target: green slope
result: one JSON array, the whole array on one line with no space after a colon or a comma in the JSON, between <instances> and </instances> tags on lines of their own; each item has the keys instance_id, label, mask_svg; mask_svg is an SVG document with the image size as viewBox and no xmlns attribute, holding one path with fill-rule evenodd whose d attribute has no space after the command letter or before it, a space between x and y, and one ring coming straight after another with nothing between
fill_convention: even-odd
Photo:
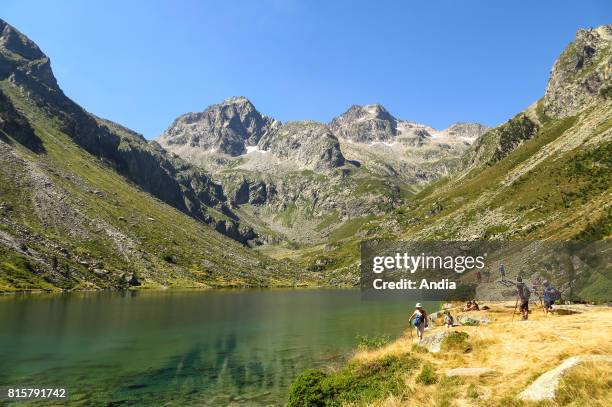
<instances>
[{"instance_id":1,"label":"green slope","mask_svg":"<svg viewBox=\"0 0 612 407\"><path fill-rule=\"evenodd\" d=\"M2 119L0 149L0 291L39 289L74 289L124 287L139 284L143 287L178 286L183 287L292 285L300 282L299 276L284 264L265 258L146 193L120 175L106 162L93 156L74 143L70 137L61 131L57 119L43 110L9 80L1 81L0 115Z\"/></svg>"},{"instance_id":2,"label":"green slope","mask_svg":"<svg viewBox=\"0 0 612 407\"><path fill-rule=\"evenodd\" d=\"M354 235L329 245L301 251L285 257L293 257L304 266L316 270L327 270L332 276L347 272L356 282L358 275L358 243L364 238L381 238L405 240L465 240L488 239L524 240L533 239L559 239L601 240L612 237L612 100L608 91L610 84L609 65L612 61L612 28L607 26L588 31L581 30L555 66L546 94L541 100L505 123L481 136L463 158L464 169L453 177L439 180L417 193L408 205L387 216L378 217L360 226ZM568 59L581 61L568 73ZM586 47L594 52L585 53ZM589 54L589 60L581 56Z\"/></svg>"}]
</instances>

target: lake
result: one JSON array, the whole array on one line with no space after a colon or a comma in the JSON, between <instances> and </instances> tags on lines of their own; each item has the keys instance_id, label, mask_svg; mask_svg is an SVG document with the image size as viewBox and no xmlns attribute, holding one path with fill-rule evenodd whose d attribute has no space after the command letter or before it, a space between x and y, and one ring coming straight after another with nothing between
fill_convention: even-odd
<instances>
[{"instance_id":1,"label":"lake","mask_svg":"<svg viewBox=\"0 0 612 407\"><path fill-rule=\"evenodd\" d=\"M325 289L262 290L91 292L56 294L0 295L0 387L14 386L59 387L67 388L70 405L229 405L284 405L292 379L305 369L343 363L357 345L356 335L388 334L397 338L407 326L413 303L399 300L362 300L360 290Z\"/></svg>"}]
</instances>

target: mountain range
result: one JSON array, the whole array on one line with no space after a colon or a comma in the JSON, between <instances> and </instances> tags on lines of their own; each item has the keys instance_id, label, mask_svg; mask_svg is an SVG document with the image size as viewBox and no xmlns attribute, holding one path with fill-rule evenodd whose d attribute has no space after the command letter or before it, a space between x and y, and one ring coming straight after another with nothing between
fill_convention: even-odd
<instances>
[{"instance_id":1,"label":"mountain range","mask_svg":"<svg viewBox=\"0 0 612 407\"><path fill-rule=\"evenodd\" d=\"M354 284L358 278L358 242L368 238L419 239L603 239L611 235L610 182L610 142L612 122L612 25L580 31L555 63L543 98L493 130L477 123L457 123L443 130L395 117L380 104L354 105L328 123L305 121L285 123L263 114L245 97L233 97L198 112L180 115L159 138L150 141L134 131L90 113L64 95L53 74L49 58L33 42L9 24L0 19L0 285L0 290L67 289L186 286L198 287L345 284Z\"/></svg>"}]
</instances>

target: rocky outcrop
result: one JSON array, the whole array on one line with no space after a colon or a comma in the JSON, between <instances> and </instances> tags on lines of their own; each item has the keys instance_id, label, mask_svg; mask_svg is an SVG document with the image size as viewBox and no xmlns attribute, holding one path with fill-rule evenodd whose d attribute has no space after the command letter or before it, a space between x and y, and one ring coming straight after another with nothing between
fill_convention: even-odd
<instances>
[{"instance_id":1,"label":"rocky outcrop","mask_svg":"<svg viewBox=\"0 0 612 407\"><path fill-rule=\"evenodd\" d=\"M339 136L355 142L373 142L377 141L382 142L391 140L397 136L397 120L382 106L378 104L363 105L352 105L346 112L332 120L329 125L332 131Z\"/></svg>"},{"instance_id":2,"label":"rocky outcrop","mask_svg":"<svg viewBox=\"0 0 612 407\"><path fill-rule=\"evenodd\" d=\"M4 141L10 144L12 139L34 152L39 153L44 152L44 148L40 139L35 133L27 120L13 105L9 98L0 90L0 140Z\"/></svg>"},{"instance_id":3,"label":"rocky outcrop","mask_svg":"<svg viewBox=\"0 0 612 407\"><path fill-rule=\"evenodd\" d=\"M171 150L173 145L187 145L192 148L213 152L223 153L232 156L236 156L246 153L246 146L256 146L261 138L273 132L280 126L280 122L260 114L249 100L243 97L232 97L218 104L213 105L198 113L187 113L177 118L173 123L157 140L161 145Z\"/></svg>"},{"instance_id":4,"label":"rocky outcrop","mask_svg":"<svg viewBox=\"0 0 612 407\"><path fill-rule=\"evenodd\" d=\"M543 107L543 112L548 116L554 118L560 118L576 114L597 99L604 98L609 98L612 93L612 25L607 25L592 29L582 29L577 32L575 40L571 42L554 64L546 90Z\"/></svg>"},{"instance_id":5,"label":"rocky outcrop","mask_svg":"<svg viewBox=\"0 0 612 407\"><path fill-rule=\"evenodd\" d=\"M463 158L464 168L469 168L479 166L491 165L503 159L524 142L533 138L536 134L539 128L538 124L536 123L524 113L520 113L510 120L494 129L487 132L482 136L478 138Z\"/></svg>"},{"instance_id":6,"label":"rocky outcrop","mask_svg":"<svg viewBox=\"0 0 612 407\"><path fill-rule=\"evenodd\" d=\"M338 141L327 126L313 121L304 121L300 122L291 122L284 125L275 133L270 133L263 137L259 144L259 148L270 152L282 160L287 160L291 161L301 168L321 171L338 167L344 165L345 160Z\"/></svg>"},{"instance_id":7,"label":"rocky outcrop","mask_svg":"<svg viewBox=\"0 0 612 407\"><path fill-rule=\"evenodd\" d=\"M52 72L49 59L39 48L36 44L16 29L4 21L0 19L0 81L14 75L30 77L49 87L56 88L57 84L56 80Z\"/></svg>"},{"instance_id":8,"label":"rocky outcrop","mask_svg":"<svg viewBox=\"0 0 612 407\"><path fill-rule=\"evenodd\" d=\"M568 370L582 363L589 362L612 362L612 356L606 355L584 355L580 356L576 356L565 359L560 365L539 376L536 380L518 395L519 400L532 401L536 401L551 400L555 397L560 380L566 374Z\"/></svg>"},{"instance_id":9,"label":"rocky outcrop","mask_svg":"<svg viewBox=\"0 0 612 407\"><path fill-rule=\"evenodd\" d=\"M443 332L432 335L428 335L424 336L422 340L417 344L427 349L430 353L436 353L440 352L442 343L446 337L452 334L452 332Z\"/></svg>"},{"instance_id":10,"label":"rocky outcrop","mask_svg":"<svg viewBox=\"0 0 612 407\"><path fill-rule=\"evenodd\" d=\"M455 138L460 138L470 142L475 140L481 136L489 130L488 127L479 123L471 123L459 122L453 124L446 129L445 129L439 133L448 137Z\"/></svg>"}]
</instances>

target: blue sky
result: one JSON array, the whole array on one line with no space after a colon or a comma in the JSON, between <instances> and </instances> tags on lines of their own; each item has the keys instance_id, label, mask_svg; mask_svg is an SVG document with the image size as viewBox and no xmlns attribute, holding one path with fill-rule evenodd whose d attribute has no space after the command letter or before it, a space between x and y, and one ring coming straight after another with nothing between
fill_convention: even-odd
<instances>
[{"instance_id":1,"label":"blue sky","mask_svg":"<svg viewBox=\"0 0 612 407\"><path fill-rule=\"evenodd\" d=\"M396 116L443 128L456 121L478 121L488 125L498 125L542 96L552 63L579 28L612 23L611 1L489 1L425 1L407 0L385 1L256 0L180 1L89 1L1 0L0 16L34 40L50 56L55 74L65 93L91 112L127 126L151 138L160 134L180 113L201 110L234 94L248 97L260 111L283 121L309 119L328 121L354 104L382 103Z\"/></svg>"}]
</instances>

